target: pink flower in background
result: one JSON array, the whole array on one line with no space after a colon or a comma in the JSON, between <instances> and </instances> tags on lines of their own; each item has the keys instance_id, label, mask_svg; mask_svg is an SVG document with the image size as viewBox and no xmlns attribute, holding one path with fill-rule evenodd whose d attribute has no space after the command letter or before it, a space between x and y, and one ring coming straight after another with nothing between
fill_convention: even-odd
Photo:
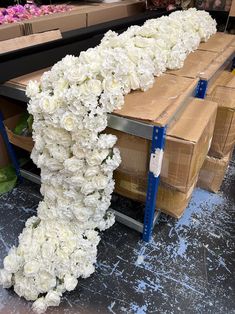
<instances>
[{"instance_id":1,"label":"pink flower in background","mask_svg":"<svg viewBox=\"0 0 235 314\"><path fill-rule=\"evenodd\" d=\"M52 14L65 12L69 11L73 8L72 7L67 5L44 5L40 6L40 7L34 4L27 4L23 6L21 5L9 6L8 8L0 9L0 25L4 24L8 24L17 22L30 19L34 17L43 16Z\"/></svg>"}]
</instances>

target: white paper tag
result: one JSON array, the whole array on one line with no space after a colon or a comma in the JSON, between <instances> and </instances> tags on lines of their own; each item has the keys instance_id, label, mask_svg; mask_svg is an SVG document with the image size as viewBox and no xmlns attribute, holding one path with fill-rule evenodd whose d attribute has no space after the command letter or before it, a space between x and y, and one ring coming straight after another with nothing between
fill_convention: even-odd
<instances>
[{"instance_id":1,"label":"white paper tag","mask_svg":"<svg viewBox=\"0 0 235 314\"><path fill-rule=\"evenodd\" d=\"M155 151L155 153L152 153L150 159L150 164L149 171L153 173L155 177L158 177L160 175L164 151L161 149L157 148Z\"/></svg>"}]
</instances>

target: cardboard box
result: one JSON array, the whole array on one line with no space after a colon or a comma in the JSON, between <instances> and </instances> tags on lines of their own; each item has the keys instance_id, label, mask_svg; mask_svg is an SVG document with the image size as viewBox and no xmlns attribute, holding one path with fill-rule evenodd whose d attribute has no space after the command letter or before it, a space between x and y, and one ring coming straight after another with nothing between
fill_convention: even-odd
<instances>
[{"instance_id":1,"label":"cardboard box","mask_svg":"<svg viewBox=\"0 0 235 314\"><path fill-rule=\"evenodd\" d=\"M18 113L22 112L22 108L20 107L16 104L7 100L6 98L2 97L0 97L0 110L2 113L5 119L6 119L17 114ZM10 163L10 159L4 142L2 137L0 134L0 167L2 167L6 166Z\"/></svg>"},{"instance_id":2,"label":"cardboard box","mask_svg":"<svg viewBox=\"0 0 235 314\"><path fill-rule=\"evenodd\" d=\"M1 42L0 50L0 54L3 53L12 51L20 49L27 47L36 45L47 42L56 40L62 38L61 33L58 29L53 31L45 32L44 33L36 34L20 37L15 38L13 39L9 39Z\"/></svg>"},{"instance_id":3,"label":"cardboard box","mask_svg":"<svg viewBox=\"0 0 235 314\"><path fill-rule=\"evenodd\" d=\"M161 175L161 182L184 193L188 191L195 181L201 167L208 152L213 132L217 106L215 103L198 99L194 99L187 107L179 119L167 133L166 142L164 153ZM122 162L118 170L123 173L136 176L146 179L149 167L149 156L151 141L108 128L108 132L117 136L118 140L117 145L121 151ZM147 91L144 96L142 97L147 97L148 93Z\"/></svg>"},{"instance_id":4,"label":"cardboard box","mask_svg":"<svg viewBox=\"0 0 235 314\"><path fill-rule=\"evenodd\" d=\"M230 9L229 16L234 17L235 17L235 0L232 0L232 4Z\"/></svg>"},{"instance_id":5,"label":"cardboard box","mask_svg":"<svg viewBox=\"0 0 235 314\"><path fill-rule=\"evenodd\" d=\"M208 51L196 50L196 51L189 54L186 59L182 68L178 70L168 70L167 73L176 75L181 76L192 78L200 77L217 56L219 54L216 52Z\"/></svg>"},{"instance_id":6,"label":"cardboard box","mask_svg":"<svg viewBox=\"0 0 235 314\"><path fill-rule=\"evenodd\" d=\"M196 183L196 180L186 193L181 192L168 186L161 182L159 187L157 200L156 209L160 209L165 213L177 218L181 217L190 200L192 193ZM115 192L125 197L127 197L140 202L145 202L146 198L147 182L147 177L143 177L133 174L131 175L121 171L117 170L114 172L115 186Z\"/></svg>"},{"instance_id":7,"label":"cardboard box","mask_svg":"<svg viewBox=\"0 0 235 314\"><path fill-rule=\"evenodd\" d=\"M106 6L95 8L87 9L87 27L98 24L123 18L127 17L127 10L125 6L119 6L111 5L113 6L109 6L105 7Z\"/></svg>"},{"instance_id":8,"label":"cardboard box","mask_svg":"<svg viewBox=\"0 0 235 314\"><path fill-rule=\"evenodd\" d=\"M194 94L195 89L198 83L198 79L194 79L176 76L168 74L164 74L157 78L156 78L152 88L150 88L147 92L143 92L139 90L134 91L129 94L125 96L125 105L119 110L115 110L114 113L115 114L133 119L143 120L147 122L151 122L153 124L166 125L173 114L179 110L183 103L185 103L188 99L192 99Z\"/></svg>"},{"instance_id":9,"label":"cardboard box","mask_svg":"<svg viewBox=\"0 0 235 314\"><path fill-rule=\"evenodd\" d=\"M115 2L117 3L107 4L103 3L102 6L106 7L110 6L121 7L119 6L123 6L125 7L127 16L132 16L140 13L146 10L146 5L145 1L141 0L122 0L124 1Z\"/></svg>"},{"instance_id":10,"label":"cardboard box","mask_svg":"<svg viewBox=\"0 0 235 314\"><path fill-rule=\"evenodd\" d=\"M10 39L17 37L23 36L24 34L24 27L23 23L12 23L14 24L9 24L1 25L0 28L0 41L2 41Z\"/></svg>"},{"instance_id":11,"label":"cardboard box","mask_svg":"<svg viewBox=\"0 0 235 314\"><path fill-rule=\"evenodd\" d=\"M209 155L214 157L221 158L227 155L235 144L235 88L222 86L217 86L214 91L209 97L210 99L218 104L218 108L215 125L213 137L210 150Z\"/></svg>"},{"instance_id":12,"label":"cardboard box","mask_svg":"<svg viewBox=\"0 0 235 314\"><path fill-rule=\"evenodd\" d=\"M208 98L209 97L210 97L215 90L216 87L219 86L227 86L232 87L228 85L234 78L235 80L235 76L229 69L227 70L221 71L219 75L218 76L208 88L206 92ZM234 85L235 87L235 84Z\"/></svg>"},{"instance_id":13,"label":"cardboard box","mask_svg":"<svg viewBox=\"0 0 235 314\"><path fill-rule=\"evenodd\" d=\"M64 32L72 30L81 28L86 27L86 13L82 11L76 10L72 10L70 11L65 13L61 13L45 16L40 17L29 20L28 21L24 23L25 27L25 31L26 35L27 35L44 32L58 29L62 32Z\"/></svg>"},{"instance_id":14,"label":"cardboard box","mask_svg":"<svg viewBox=\"0 0 235 314\"><path fill-rule=\"evenodd\" d=\"M34 145L34 143L32 137L30 137L20 136L13 133L13 131L17 124L21 116L22 115L16 115L14 116L9 118L4 121L4 123L8 136L10 143L11 143L17 146L30 152L31 152Z\"/></svg>"},{"instance_id":15,"label":"cardboard box","mask_svg":"<svg viewBox=\"0 0 235 314\"><path fill-rule=\"evenodd\" d=\"M220 70L222 67L224 68L228 67L232 60L234 56L235 51L235 47L228 46L223 52L219 53L218 54L216 58L213 61L207 68L202 74L201 72L200 78L204 80L211 80L210 83L211 84L213 83L213 79L217 79L215 78L220 74Z\"/></svg>"},{"instance_id":16,"label":"cardboard box","mask_svg":"<svg viewBox=\"0 0 235 314\"><path fill-rule=\"evenodd\" d=\"M217 33L211 36L208 41L204 43L200 43L199 47L198 49L202 50L215 52L220 53L224 51L228 46L230 46L235 39L235 36L233 35L228 34L220 32L217 32Z\"/></svg>"},{"instance_id":17,"label":"cardboard box","mask_svg":"<svg viewBox=\"0 0 235 314\"><path fill-rule=\"evenodd\" d=\"M209 156L207 156L205 161L200 171L199 177L198 181L197 186L206 190L216 193L218 192L221 186L226 171L229 163L231 152L229 152L226 156L221 159L219 159Z\"/></svg>"}]
</instances>

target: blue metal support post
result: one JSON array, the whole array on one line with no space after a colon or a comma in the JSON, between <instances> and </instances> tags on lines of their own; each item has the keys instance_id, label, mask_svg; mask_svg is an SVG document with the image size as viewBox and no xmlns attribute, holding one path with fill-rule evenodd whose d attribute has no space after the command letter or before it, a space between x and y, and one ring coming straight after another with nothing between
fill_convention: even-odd
<instances>
[{"instance_id":1,"label":"blue metal support post","mask_svg":"<svg viewBox=\"0 0 235 314\"><path fill-rule=\"evenodd\" d=\"M0 133L2 136L6 146L13 165L15 169L17 177L21 180L20 167L16 156L13 148L10 142L9 141L8 137L3 121L3 116L0 110Z\"/></svg>"},{"instance_id":2,"label":"blue metal support post","mask_svg":"<svg viewBox=\"0 0 235 314\"><path fill-rule=\"evenodd\" d=\"M156 202L160 178L161 165L162 165L163 152L165 143L166 127L162 127L154 126L153 128L152 141L149 172L148 175L148 183L146 199L145 211L143 231L143 241L149 242L152 234L154 215L156 208Z\"/></svg>"},{"instance_id":3,"label":"blue metal support post","mask_svg":"<svg viewBox=\"0 0 235 314\"><path fill-rule=\"evenodd\" d=\"M202 80L200 79L197 86L195 94L196 99L197 98L204 99L206 96L207 89L208 85L208 81L206 80Z\"/></svg>"}]
</instances>

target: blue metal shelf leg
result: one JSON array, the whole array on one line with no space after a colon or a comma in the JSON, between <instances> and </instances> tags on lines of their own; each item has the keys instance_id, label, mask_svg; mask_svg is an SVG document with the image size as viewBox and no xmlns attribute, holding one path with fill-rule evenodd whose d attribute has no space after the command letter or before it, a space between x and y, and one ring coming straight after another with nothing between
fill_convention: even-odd
<instances>
[{"instance_id":1,"label":"blue metal shelf leg","mask_svg":"<svg viewBox=\"0 0 235 314\"><path fill-rule=\"evenodd\" d=\"M156 202L160 178L161 165L162 165L163 152L165 143L166 127L161 127L155 126L153 129L152 142L151 151L150 164L148 176L148 185L146 199L146 203L144 220L143 235L143 241L149 242L151 238L152 234L154 215L156 206Z\"/></svg>"},{"instance_id":2,"label":"blue metal shelf leg","mask_svg":"<svg viewBox=\"0 0 235 314\"><path fill-rule=\"evenodd\" d=\"M208 81L206 80L199 80L196 90L195 95L196 98L204 99L206 96L207 89L208 85Z\"/></svg>"},{"instance_id":3,"label":"blue metal shelf leg","mask_svg":"<svg viewBox=\"0 0 235 314\"><path fill-rule=\"evenodd\" d=\"M7 133L5 129L5 127L3 121L3 116L1 112L0 113L0 133L2 136L6 146L13 165L15 169L17 177L21 180L20 167L16 156L13 148L10 142L9 141Z\"/></svg>"}]
</instances>

